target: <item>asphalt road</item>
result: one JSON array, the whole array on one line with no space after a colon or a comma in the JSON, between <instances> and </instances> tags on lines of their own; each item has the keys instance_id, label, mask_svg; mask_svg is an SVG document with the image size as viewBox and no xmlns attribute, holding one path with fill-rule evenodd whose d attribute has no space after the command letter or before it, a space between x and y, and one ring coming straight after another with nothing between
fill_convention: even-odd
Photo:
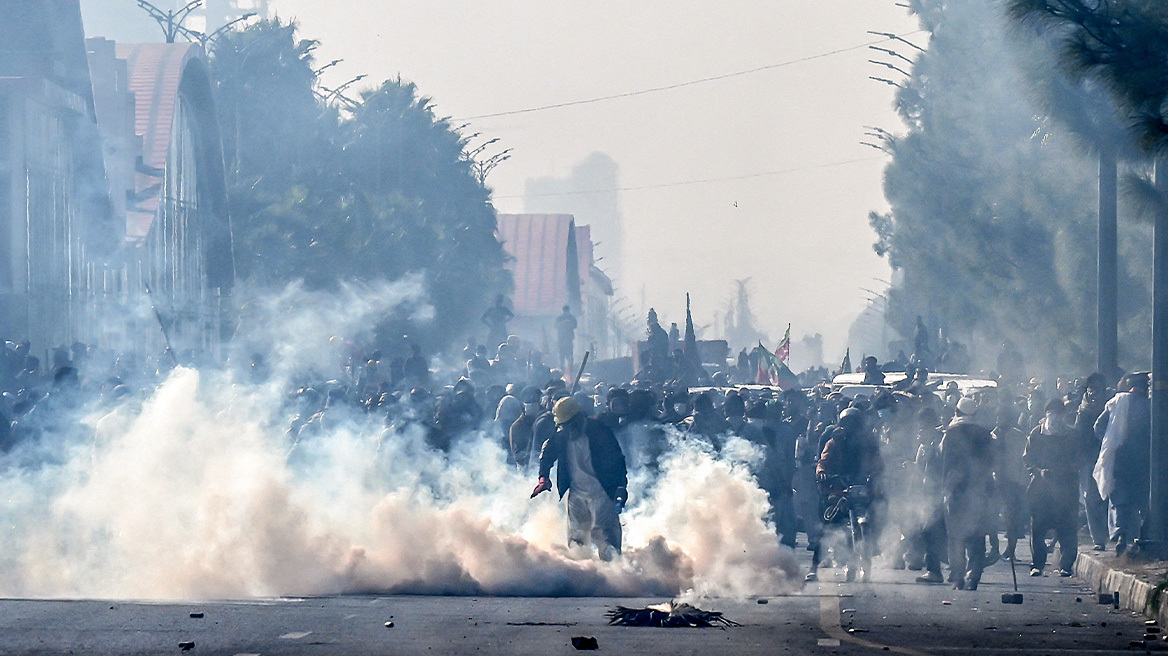
<instances>
[{"instance_id":1,"label":"asphalt road","mask_svg":"<svg viewBox=\"0 0 1168 656\"><path fill-rule=\"evenodd\" d=\"M190 654L308 654L573 654L572 636L595 636L602 653L649 654L876 654L1121 654L1144 653L1128 644L1143 637L1143 617L1099 604L1077 579L1031 578L1019 567L1023 605L1003 605L1000 595L1010 589L1008 563L991 567L977 592L955 591L946 586L914 584L915 572L876 569L872 583L836 583L840 573L825 569L820 583L807 586L801 594L742 600L706 600L698 604L708 610L719 610L743 626L729 629L680 629L609 627L603 614L614 605L646 605L662 599L560 598L478 598L391 596L352 596L223 602L160 603L84 600L0 600L0 654L181 654L179 643L194 641Z\"/></svg>"}]
</instances>

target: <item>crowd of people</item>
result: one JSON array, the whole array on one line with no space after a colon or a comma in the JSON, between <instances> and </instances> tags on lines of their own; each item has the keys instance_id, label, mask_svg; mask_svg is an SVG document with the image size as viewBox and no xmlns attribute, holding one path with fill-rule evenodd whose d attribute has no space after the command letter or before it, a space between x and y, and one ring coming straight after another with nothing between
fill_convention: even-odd
<instances>
[{"instance_id":1,"label":"crowd of people","mask_svg":"<svg viewBox=\"0 0 1168 656\"><path fill-rule=\"evenodd\" d=\"M955 379L943 385L916 354L902 366L863 359L864 384L844 391L826 381L809 387L732 384L735 368L745 377L750 362L727 363L728 375L707 370L681 350L668 351L670 337L651 314L648 327L649 364L630 381L599 381L585 371L567 372L573 350L561 342L555 366L546 365L540 348L509 334L492 348L470 341L455 364L443 366L414 345L405 357L385 357L378 351L346 346L334 378L296 378L288 382L286 436L292 449L338 419L358 416L387 430L414 430L430 449L446 451L470 435L496 440L507 464L536 482L532 497L553 489L566 500L569 542L596 550L601 558L614 558L622 551L620 514L630 497L629 471L655 471L676 439L698 441L715 456L736 439L751 445L759 456L746 462L770 504L769 519L781 543L794 549L801 534L813 560L806 579L815 581L822 566L842 566L848 579L868 577L873 556L892 569L924 570L916 581L976 590L984 569L1000 559L1019 560L1018 542L1029 535L1031 576L1043 576L1055 544L1059 555L1052 571L1069 577L1083 528L1095 550L1136 550L1148 493L1149 404L1147 374L1130 374L1113 386L1100 374L1056 381L1049 389L1036 379L1016 384L1007 380L963 389ZM204 366L193 354L140 361L81 344L52 350L47 367L23 344L8 343L0 351L0 453L55 430L89 410L114 407L121 399L146 396L177 365ZM867 491L865 548L859 553L850 524L855 515L839 511L841 499L860 487ZM258 382L271 375L261 356L227 365ZM493 340L503 335L510 315L495 307L483 318ZM576 321L565 307L560 340L570 339Z\"/></svg>"},{"instance_id":2,"label":"crowd of people","mask_svg":"<svg viewBox=\"0 0 1168 656\"><path fill-rule=\"evenodd\" d=\"M847 578L865 577L873 554L890 567L925 570L917 581L977 589L983 569L1002 559L1019 559L1018 541L1030 536L1030 575L1043 576L1056 544L1059 558L1052 571L1069 577L1083 527L1095 549L1122 553L1137 547L1147 495L1148 375L1132 373L1111 387L1101 374L1057 380L1049 391L1037 378L1017 385L1002 379L970 389L932 375L921 356L882 366L870 356L859 366L866 387L848 396L826 382L804 388L733 384L736 376L748 380L752 365L729 362L726 371L710 373L679 349L666 350L670 338L652 314L648 319L647 362L661 364L657 371L642 369L627 383L613 384L584 377L587 385L573 387L572 375L544 364L541 352L512 334L492 352L482 345L468 345L456 378L440 388L424 384L431 376L402 373L398 384L383 382L369 394L375 360L353 374L362 404L401 413L401 399L408 399L408 420L422 425L429 445L442 450L468 431L484 431L500 442L509 464L537 479L533 497L552 488L551 469L558 464L556 489L567 499L570 540L595 547L606 558L620 551L619 513L628 499L627 470L657 467L673 439L701 440L715 455L736 437L753 445L762 456L752 461L751 472L768 495L771 521L782 543L793 548L800 533L813 553L810 581L824 563L843 565ZM829 513L848 489L861 484L871 491L867 553L856 558L846 532L848 515Z\"/></svg>"}]
</instances>

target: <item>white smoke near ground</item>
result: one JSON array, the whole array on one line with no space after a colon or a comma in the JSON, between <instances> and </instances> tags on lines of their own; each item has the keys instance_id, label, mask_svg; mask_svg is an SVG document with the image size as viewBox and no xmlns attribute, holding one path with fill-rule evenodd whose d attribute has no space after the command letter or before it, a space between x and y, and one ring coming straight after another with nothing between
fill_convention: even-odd
<instances>
[{"instance_id":1,"label":"white smoke near ground","mask_svg":"<svg viewBox=\"0 0 1168 656\"><path fill-rule=\"evenodd\" d=\"M193 599L378 592L475 595L679 595L740 596L796 590L795 556L780 544L767 518L767 498L747 469L754 452L745 442L716 455L698 441L674 434L656 473L640 467L631 472L623 557L610 562L567 549L564 510L551 494L528 500L533 480L507 465L500 445L485 435L466 436L445 454L428 448L419 428L385 428L382 416L338 408L321 429L293 444L287 428L287 384L308 369L323 373L338 365L338 340L352 340L377 318L396 311L426 317L425 293L419 280L347 288L337 295L311 293L297 287L251 301L244 318L242 354L263 353L274 375L258 383L234 369L176 369L144 399L113 406L90 406L93 413L81 428L47 435L0 458L0 596Z\"/></svg>"}]
</instances>

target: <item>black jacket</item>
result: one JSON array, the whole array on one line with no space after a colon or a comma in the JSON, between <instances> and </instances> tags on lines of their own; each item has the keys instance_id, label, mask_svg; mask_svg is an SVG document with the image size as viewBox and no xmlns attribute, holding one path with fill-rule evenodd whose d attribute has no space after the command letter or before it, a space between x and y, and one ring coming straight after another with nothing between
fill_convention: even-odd
<instances>
[{"instance_id":1,"label":"black jacket","mask_svg":"<svg viewBox=\"0 0 1168 656\"><path fill-rule=\"evenodd\" d=\"M601 485L610 498L616 499L618 491L627 487L627 471L623 453L612 431L601 423L592 419L586 419L584 431L589 441L593 468ZM571 486L570 469L562 464L567 451L568 434L561 428L557 428L554 434L542 444L539 460L539 477L549 479L552 466L559 460L561 465L557 467L557 488L561 498Z\"/></svg>"},{"instance_id":2,"label":"black jacket","mask_svg":"<svg viewBox=\"0 0 1168 656\"><path fill-rule=\"evenodd\" d=\"M989 429L965 419L958 419L946 429L940 446L943 481L947 499L960 501L969 500L976 503L987 503L995 489L993 477L995 449L992 435Z\"/></svg>"},{"instance_id":3,"label":"black jacket","mask_svg":"<svg viewBox=\"0 0 1168 656\"><path fill-rule=\"evenodd\" d=\"M1086 460L1088 451L1083 434L1072 428L1060 428L1059 434L1043 434L1041 424L1031 430L1023 456L1023 462L1030 476L1027 494L1032 513L1036 514L1041 510L1053 510L1061 514L1077 514L1079 489L1079 473Z\"/></svg>"}]
</instances>

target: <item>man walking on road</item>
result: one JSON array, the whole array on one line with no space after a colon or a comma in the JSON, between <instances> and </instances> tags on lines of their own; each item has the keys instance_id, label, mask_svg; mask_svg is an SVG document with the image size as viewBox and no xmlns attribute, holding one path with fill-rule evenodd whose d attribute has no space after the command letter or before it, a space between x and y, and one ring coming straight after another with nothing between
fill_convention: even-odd
<instances>
[{"instance_id":1,"label":"man walking on road","mask_svg":"<svg viewBox=\"0 0 1168 656\"><path fill-rule=\"evenodd\" d=\"M570 396L556 402L552 413L558 430L542 446L539 461L539 480L531 498L551 489L550 473L552 466L557 464L557 488L562 499L566 495L569 546L595 544L602 559L609 560L621 552L621 529L619 514L627 500L627 475L625 459L613 432L602 423L587 417L579 403Z\"/></svg>"},{"instance_id":2,"label":"man walking on road","mask_svg":"<svg viewBox=\"0 0 1168 656\"><path fill-rule=\"evenodd\" d=\"M1032 517L1031 544L1033 556L1031 576L1041 576L1045 567L1048 553L1046 533L1053 530L1060 549L1059 575L1069 577L1077 554L1078 472L1087 451L1077 433L1066 423L1066 407L1061 397L1049 401L1045 409L1045 416L1029 435L1023 458L1030 480L1027 489L1027 499Z\"/></svg>"},{"instance_id":3,"label":"man walking on road","mask_svg":"<svg viewBox=\"0 0 1168 656\"><path fill-rule=\"evenodd\" d=\"M1096 551L1105 551L1109 536L1107 529L1107 503L1099 494L1098 488L1093 478L1093 469L1100 450L1102 435L1096 434L1094 426L1104 409L1106 403L1110 398L1108 394L1108 386L1103 374L1097 372L1089 376L1085 382L1085 390L1075 417L1075 428L1081 435L1084 441L1084 446L1089 448L1086 461L1080 473L1080 493L1089 531Z\"/></svg>"},{"instance_id":4,"label":"man walking on road","mask_svg":"<svg viewBox=\"0 0 1168 656\"><path fill-rule=\"evenodd\" d=\"M1126 375L1119 385L1120 392L1107 403L1095 426L1096 433L1103 436L1100 451L1094 470L1094 476L1101 497L1108 501L1112 529L1112 537L1116 542L1116 553L1122 556L1139 538L1148 503L1150 477L1149 458L1151 434L1148 373Z\"/></svg>"},{"instance_id":5,"label":"man walking on road","mask_svg":"<svg viewBox=\"0 0 1168 656\"><path fill-rule=\"evenodd\" d=\"M941 443L941 453L949 547L950 579L955 589L976 590L984 568L985 552L985 537L993 527L990 515L993 504L993 491L994 443L989 429L972 421L979 406L974 399L965 397L958 400L955 419L946 430Z\"/></svg>"}]
</instances>

